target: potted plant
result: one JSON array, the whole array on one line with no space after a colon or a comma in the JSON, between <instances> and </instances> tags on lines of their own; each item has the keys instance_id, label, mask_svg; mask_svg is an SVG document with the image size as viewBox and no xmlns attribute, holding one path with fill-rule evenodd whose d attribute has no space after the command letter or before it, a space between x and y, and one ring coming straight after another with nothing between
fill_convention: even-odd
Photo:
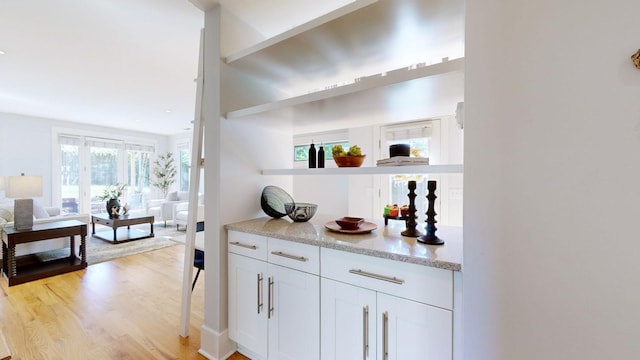
<instances>
[{"instance_id":1,"label":"potted plant","mask_svg":"<svg viewBox=\"0 0 640 360\"><path fill-rule=\"evenodd\" d=\"M117 184L115 185L108 185L104 190L102 195L98 196L101 200L107 200L106 206L107 212L110 218L117 217L120 211L121 206L119 198L123 195L127 184Z\"/></svg>"},{"instance_id":2,"label":"potted plant","mask_svg":"<svg viewBox=\"0 0 640 360\"><path fill-rule=\"evenodd\" d=\"M167 152L167 153L159 155L157 159L153 162L155 166L153 170L153 175L155 176L155 180L152 180L151 184L161 190L164 198L166 198L169 188L175 181L175 177L177 173L175 162L172 152Z\"/></svg>"}]
</instances>

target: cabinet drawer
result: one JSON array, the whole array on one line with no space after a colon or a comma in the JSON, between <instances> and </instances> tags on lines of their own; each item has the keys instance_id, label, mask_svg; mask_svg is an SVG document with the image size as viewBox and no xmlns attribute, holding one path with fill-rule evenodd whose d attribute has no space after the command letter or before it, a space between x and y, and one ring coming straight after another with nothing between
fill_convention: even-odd
<instances>
[{"instance_id":1,"label":"cabinet drawer","mask_svg":"<svg viewBox=\"0 0 640 360\"><path fill-rule=\"evenodd\" d=\"M320 252L319 247L295 242L272 238L268 238L268 262L312 274L319 275L320 263Z\"/></svg>"},{"instance_id":2,"label":"cabinet drawer","mask_svg":"<svg viewBox=\"0 0 640 360\"><path fill-rule=\"evenodd\" d=\"M267 238L263 236L253 234L234 231L228 231L228 252L234 253L265 261L267 260Z\"/></svg>"},{"instance_id":3,"label":"cabinet drawer","mask_svg":"<svg viewBox=\"0 0 640 360\"><path fill-rule=\"evenodd\" d=\"M450 310L453 308L453 271L357 254L325 248L321 248L321 276L327 278L366 288Z\"/></svg>"}]
</instances>

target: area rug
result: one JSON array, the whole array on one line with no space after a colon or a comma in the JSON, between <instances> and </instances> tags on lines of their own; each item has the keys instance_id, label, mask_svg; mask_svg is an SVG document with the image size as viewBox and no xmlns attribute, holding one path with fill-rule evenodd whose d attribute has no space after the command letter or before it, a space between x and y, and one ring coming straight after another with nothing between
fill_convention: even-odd
<instances>
[{"instance_id":1,"label":"area rug","mask_svg":"<svg viewBox=\"0 0 640 360\"><path fill-rule=\"evenodd\" d=\"M87 253L87 263L90 265L118 258L177 245L178 243L171 238L173 238L185 235L185 230L178 231L175 226L167 225L166 227L156 224L154 227L154 237L124 242L116 244L100 239L91 236L91 225L88 226L89 233L87 237L86 249ZM70 250L66 249L59 249L39 254L43 259L50 258L56 258L68 256ZM137 228L143 231L149 231L149 224L131 226L131 228ZM96 230L98 232L108 228L97 225Z\"/></svg>"}]
</instances>

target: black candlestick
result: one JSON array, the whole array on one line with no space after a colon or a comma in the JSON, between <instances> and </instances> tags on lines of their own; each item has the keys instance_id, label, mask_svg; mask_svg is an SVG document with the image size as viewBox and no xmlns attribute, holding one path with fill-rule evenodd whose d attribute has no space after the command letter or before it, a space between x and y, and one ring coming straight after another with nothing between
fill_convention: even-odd
<instances>
[{"instance_id":1,"label":"black candlestick","mask_svg":"<svg viewBox=\"0 0 640 360\"><path fill-rule=\"evenodd\" d=\"M418 237L417 241L425 244L434 245L440 245L445 244L443 240L437 237L435 233L437 229L435 225L436 222L435 217L436 213L434 209L434 202L437 197L435 194L436 185L436 181L428 181L428 190L429 192L427 196L428 202L428 209L426 213L427 217L426 221L427 225L425 226L426 234Z\"/></svg>"},{"instance_id":2,"label":"black candlestick","mask_svg":"<svg viewBox=\"0 0 640 360\"><path fill-rule=\"evenodd\" d=\"M418 237L422 234L416 229L417 224L415 218L416 220L416 214L415 199L416 195L415 193L416 185L416 181L412 181L414 180L408 182L409 195L408 193L409 201L408 218L406 221L406 229L400 234L408 237Z\"/></svg>"}]
</instances>

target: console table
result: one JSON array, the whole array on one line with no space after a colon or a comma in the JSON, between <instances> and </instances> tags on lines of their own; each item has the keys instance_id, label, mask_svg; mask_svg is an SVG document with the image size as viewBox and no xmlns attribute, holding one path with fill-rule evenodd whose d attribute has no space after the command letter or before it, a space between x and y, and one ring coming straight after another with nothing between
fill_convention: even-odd
<instances>
[{"instance_id":1,"label":"console table","mask_svg":"<svg viewBox=\"0 0 640 360\"><path fill-rule=\"evenodd\" d=\"M2 275L7 279L9 286L64 273L86 268L86 246L87 224L77 220L64 220L55 222L36 224L29 230L17 230L13 228L3 228L2 233ZM23 255L16 257L15 253L16 245L19 244L51 239L69 236L70 240L70 252L69 257L60 258L48 260L44 260L36 254ZM75 235L80 235L80 259L75 254Z\"/></svg>"},{"instance_id":2,"label":"console table","mask_svg":"<svg viewBox=\"0 0 640 360\"><path fill-rule=\"evenodd\" d=\"M154 237L154 231L153 227L154 219L154 215L136 214L122 215L116 218L111 218L106 214L95 214L91 216L92 230L92 236L104 240L112 242L116 244L120 242ZM130 225L142 224L149 223L150 225L150 231L149 233L136 229L131 229ZM112 231L104 231L96 232L95 224L103 225L112 228ZM124 225L127 229L121 229ZM121 230L117 230L120 226Z\"/></svg>"}]
</instances>

